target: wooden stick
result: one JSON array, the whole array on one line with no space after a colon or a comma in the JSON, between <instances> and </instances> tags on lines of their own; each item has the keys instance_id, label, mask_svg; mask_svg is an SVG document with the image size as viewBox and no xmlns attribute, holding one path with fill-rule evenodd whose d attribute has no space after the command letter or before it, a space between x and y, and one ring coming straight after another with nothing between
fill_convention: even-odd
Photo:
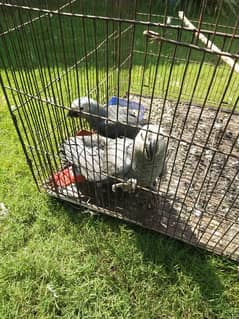
<instances>
[{"instance_id":1,"label":"wooden stick","mask_svg":"<svg viewBox=\"0 0 239 319\"><path fill-rule=\"evenodd\" d=\"M207 47L215 52L219 53L221 54L222 52L218 47L203 34L199 32L195 26L188 20L183 11L179 11L178 14L179 18L183 21L186 26L191 29L196 31L195 33L198 37ZM239 64L235 63L235 60L229 57L228 57L221 55L220 54L220 58L238 73L239 73Z\"/></svg>"}]
</instances>

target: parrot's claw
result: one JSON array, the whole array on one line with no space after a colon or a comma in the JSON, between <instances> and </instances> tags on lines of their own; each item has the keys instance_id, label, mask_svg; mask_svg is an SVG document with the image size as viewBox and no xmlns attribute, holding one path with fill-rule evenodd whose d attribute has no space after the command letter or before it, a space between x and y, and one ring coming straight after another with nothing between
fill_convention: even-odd
<instances>
[{"instance_id":1,"label":"parrot's claw","mask_svg":"<svg viewBox=\"0 0 239 319\"><path fill-rule=\"evenodd\" d=\"M136 189L137 185L137 179L131 178L126 181L128 182L124 182L116 183L112 185L112 191L115 192L116 192L116 189L121 188L123 192L134 193Z\"/></svg>"}]
</instances>

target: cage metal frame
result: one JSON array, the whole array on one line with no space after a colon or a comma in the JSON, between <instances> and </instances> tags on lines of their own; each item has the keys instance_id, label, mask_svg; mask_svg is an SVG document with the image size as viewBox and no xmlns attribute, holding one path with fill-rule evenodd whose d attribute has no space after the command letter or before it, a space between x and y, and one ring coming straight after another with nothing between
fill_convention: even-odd
<instances>
[{"instance_id":1,"label":"cage metal frame","mask_svg":"<svg viewBox=\"0 0 239 319\"><path fill-rule=\"evenodd\" d=\"M176 25L167 23L168 0L161 15L152 13L152 1L150 1L148 13L137 12L137 0L132 3L134 10L126 10L123 0L117 2L117 10L111 15L101 15L73 12L72 7L78 1L72 0L55 9L43 8L8 2L0 2L0 10L17 10L21 22L11 27L5 19L5 29L0 35L0 40L6 53L10 53L6 61L2 58L2 64L5 74L5 80L0 75L0 82L25 155L38 189L44 188L53 196L139 225L160 232L196 246L202 247L215 253L225 255L235 260L239 260L238 238L239 240L238 211L233 218L230 214L238 200L239 192L234 196L226 214L221 214L220 209L227 193L233 184L238 184L237 180L238 170L232 177L222 197L217 204L214 213L208 213L206 209L229 161L233 159L238 162L239 157L235 149L239 139L238 132L229 150L220 149L232 119L238 115L238 103L239 97L235 97L230 108L225 108L223 100L234 76L239 54L230 51L234 42L239 39L238 29L239 19L236 19L235 25L224 29L231 31L217 31L224 27L219 23L224 1L220 2L215 23L208 24L213 30L207 28L207 22L202 21L207 2L202 0L198 20L191 20L198 23L195 31L187 27L178 19ZM99 190L93 185L94 201L90 202L82 198L78 188L63 193L56 187L49 189L45 183L49 176L53 175L59 165L56 161L55 148L46 142L49 137L57 148L61 140L73 134L77 129L78 124L74 121L66 124L64 112L68 109L72 99L71 84L74 83L79 94L82 90L79 86L81 71L77 68L82 64L86 71L84 89L87 96L95 96L98 101L109 99L111 87L117 96L123 96L121 75L125 67L128 71L125 82L128 105L132 91L142 104L145 83L153 82L149 92L149 113L148 118L150 122L153 100L157 97L158 66L162 59L168 60L170 65L169 77L164 74L166 80L160 97L162 101L159 123L161 126L167 102L171 99L175 105L171 120L171 126L168 133L163 133L168 145L173 141L178 144L172 162L172 167L176 164L182 142L188 145L185 159L177 182L175 194L167 198L173 177L173 167L169 175L169 180L166 189L162 189L160 180L157 192L138 186L144 192L162 196L162 202L157 212L143 211L161 222L153 224L136 215L124 214L128 206L118 207L117 198L111 208L107 203L111 196L108 188L106 198L99 198ZM39 22L42 33L44 31L42 19L47 19L48 27L52 27L52 17L58 20L62 44L63 60L62 70L58 64L57 55L54 56L57 68L52 71L46 54L47 70L46 74L40 61L40 53L38 56L40 81L38 81L34 69L24 73L19 62L12 63L10 56L11 48L15 57L19 51L21 38L11 39L11 35L20 33L23 38L28 36L24 28L28 28L36 55L38 48L36 29L34 25ZM202 55L198 63L199 68L194 83L194 89L186 101L187 109L179 137L173 131L179 106L182 101L183 88L194 51ZM209 92L212 87L222 57L233 59L233 66L224 70L228 77L216 108L215 105L209 105ZM173 208L178 202L178 192L187 161L192 147L198 147L201 151L179 210L172 215ZM219 154L226 157L204 207L205 211L198 216L194 214L203 189L209 182L208 178L215 158ZM207 165L205 173L197 195L188 211L184 214L184 206L205 151L211 151L213 154ZM181 86L174 96L170 88L174 66L179 60L176 51L182 47L186 49L187 55L183 61L186 67L182 73ZM194 102L194 93L200 80L200 74L205 64L209 64L213 69L212 76L204 97L198 104ZM214 116L204 144L193 140L205 109L213 110ZM73 40L74 63L68 67L64 43L64 18L68 19ZM84 55L77 60L75 37L77 33L70 19L79 19L82 24L82 34L84 45ZM198 107L199 113L191 141L183 137L185 128L192 106ZM136 54L143 55L140 90L133 90L133 78L134 58ZM211 48L200 46L198 36L200 32L206 35L213 43L218 37L222 39L221 51L217 52ZM217 137L217 146L207 145L214 132L214 128L221 113L227 114L226 122ZM144 50L137 49L135 44L136 33L143 28L147 32L144 33L145 45ZM86 45L88 20L92 23L93 33L93 48L87 51ZM43 139L40 135L35 139L34 120L36 106L39 106L36 123L40 131L49 131ZM105 24L106 36L102 41L97 42L97 22ZM107 52L103 66L106 74L101 77L99 57L101 50ZM172 55L168 56L162 53L165 44L173 46ZM191 34L191 41L186 42L181 40L183 32ZM95 67L95 74L90 79L88 69L92 63ZM108 53L112 44L113 59L117 62L110 66L110 57ZM126 56L122 52L122 39L126 37ZM23 67L30 56L22 51ZM216 61L211 64L206 61L210 54ZM150 40L154 42L156 53L150 49ZM43 36L43 47L47 50L47 38ZM53 34L48 35L54 48L55 42ZM27 12L29 20L24 21L22 12ZM171 39L167 32L174 32L176 39ZM149 62L149 71L146 65L150 56L154 60ZM44 107L47 107L49 118L46 118ZM123 201L129 203L127 196L123 195ZM16 74L17 66L19 68L20 80ZM145 16L148 20L142 20L137 17ZM67 99L61 97L66 90ZM187 1L185 1L183 10L187 8ZM198 228L203 223L203 231ZM168 204L170 213L165 210ZM72 192L75 193L73 197L68 195ZM153 19L162 21L154 23ZM48 120L50 127L44 121ZM21 48L28 48L26 44ZM11 21L14 23L14 14ZM226 243L221 244L224 238ZM48 167L48 172L43 168ZM223 50L227 45L227 51ZM73 78L69 75L73 72Z\"/></svg>"}]
</instances>

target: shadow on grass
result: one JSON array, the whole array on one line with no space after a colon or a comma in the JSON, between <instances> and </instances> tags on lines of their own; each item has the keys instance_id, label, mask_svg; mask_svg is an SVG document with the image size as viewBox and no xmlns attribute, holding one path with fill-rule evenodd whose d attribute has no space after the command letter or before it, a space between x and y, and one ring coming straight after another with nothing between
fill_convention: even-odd
<instances>
[{"instance_id":1,"label":"shadow on grass","mask_svg":"<svg viewBox=\"0 0 239 319\"><path fill-rule=\"evenodd\" d=\"M192 286L198 286L200 289L200 293L203 300L206 303L222 296L224 289L224 287L220 279L216 273L216 268L210 263L210 259L207 252L204 252L200 249L178 241L168 237L151 232L145 236L145 232L136 231L137 241L137 246L143 253L145 262L148 262L163 266L165 269L171 284L180 284L180 276L185 275L189 278ZM152 250L152 243L154 243L154 247Z\"/></svg>"},{"instance_id":2,"label":"shadow on grass","mask_svg":"<svg viewBox=\"0 0 239 319\"><path fill-rule=\"evenodd\" d=\"M168 236L157 233L153 231L148 231L139 228L135 229L136 243L138 249L142 252L145 263L152 263L155 265L161 266L165 271L169 285L177 285L188 289L198 287L200 291L200 296L204 303L208 304L208 308L213 312L217 302L216 300L223 295L224 288L222 283L216 272L217 270L210 261L209 255L201 249L179 241ZM164 208L166 218L170 216L167 227L167 234L173 234L175 224L177 227L176 235L184 234L184 239L189 241L192 243L196 243L197 239L189 225L185 226L184 221L179 217L178 219L178 212L171 208L170 202L167 202ZM156 215L153 222L154 228L165 233L165 229L162 231L159 226L159 220L157 223L157 217ZM190 293L182 290L182 299L184 294L186 295Z\"/></svg>"},{"instance_id":3,"label":"shadow on grass","mask_svg":"<svg viewBox=\"0 0 239 319\"><path fill-rule=\"evenodd\" d=\"M191 290L195 289L199 289L199 297L195 302L200 304L201 301L206 305L208 310L213 316L212 318L220 318L216 316L217 311L217 300L223 296L225 288L217 274L217 270L210 257L207 253L198 248L185 244L176 240L152 231L141 228L129 223L127 227L133 232L133 236L129 239L135 245L136 250L142 254L144 265L151 265L156 269L162 269L166 275L166 279L168 286L176 290L176 294L182 293L182 298L186 298L191 295ZM84 222L89 222L89 214L80 214L86 210L79 208L78 210L73 206L64 203L63 205L70 220L75 225L79 225L79 229ZM116 234L120 234L122 227L125 223L108 216L100 215L92 218L91 222L102 221L110 231ZM192 237L192 241L197 240L187 227L187 234ZM53 204L57 201L53 198ZM159 271L158 277L162 276ZM209 318L205 315L204 319ZM176 214L174 211L170 213ZM182 291L185 287L186 291ZM177 216L175 215L172 220ZM225 297L223 298L226 303Z\"/></svg>"}]
</instances>

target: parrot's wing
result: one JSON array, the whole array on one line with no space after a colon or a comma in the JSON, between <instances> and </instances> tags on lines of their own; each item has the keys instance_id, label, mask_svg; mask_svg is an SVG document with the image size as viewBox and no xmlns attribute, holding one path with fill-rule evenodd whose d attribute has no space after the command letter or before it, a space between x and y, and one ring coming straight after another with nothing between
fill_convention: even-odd
<instances>
[{"instance_id":1,"label":"parrot's wing","mask_svg":"<svg viewBox=\"0 0 239 319\"><path fill-rule=\"evenodd\" d=\"M132 157L133 141L132 139L126 138L118 138L116 139L112 139L107 143L104 155L104 171L108 172L109 175L113 176L124 177L128 172L131 166Z\"/></svg>"},{"instance_id":2,"label":"parrot's wing","mask_svg":"<svg viewBox=\"0 0 239 319\"><path fill-rule=\"evenodd\" d=\"M105 117L107 117L107 120L103 120L99 121L98 126L98 132L103 135L112 138L120 137L124 136L130 138L135 138L136 135L139 129L138 127L130 126L132 125L136 125L137 123L137 115L134 110L129 110L129 112L127 115L127 108L122 106L118 108L118 111L116 106L112 106L108 107L108 118L107 115L107 111Z\"/></svg>"},{"instance_id":3,"label":"parrot's wing","mask_svg":"<svg viewBox=\"0 0 239 319\"><path fill-rule=\"evenodd\" d=\"M111 106L109 107L108 108L108 118L113 121L118 121L122 123L131 125L135 125L138 123L140 123L140 120L138 120L138 114L137 110L129 109L126 107L119 106L117 109L117 106Z\"/></svg>"},{"instance_id":4,"label":"parrot's wing","mask_svg":"<svg viewBox=\"0 0 239 319\"><path fill-rule=\"evenodd\" d=\"M98 143L96 139L97 135L92 139L92 144L91 141L91 136L79 136L73 137L68 140L62 144L60 152L60 156L63 161L75 166L80 173L82 175L89 181L100 181L108 178L103 174L102 169L103 163L104 145Z\"/></svg>"}]
</instances>

